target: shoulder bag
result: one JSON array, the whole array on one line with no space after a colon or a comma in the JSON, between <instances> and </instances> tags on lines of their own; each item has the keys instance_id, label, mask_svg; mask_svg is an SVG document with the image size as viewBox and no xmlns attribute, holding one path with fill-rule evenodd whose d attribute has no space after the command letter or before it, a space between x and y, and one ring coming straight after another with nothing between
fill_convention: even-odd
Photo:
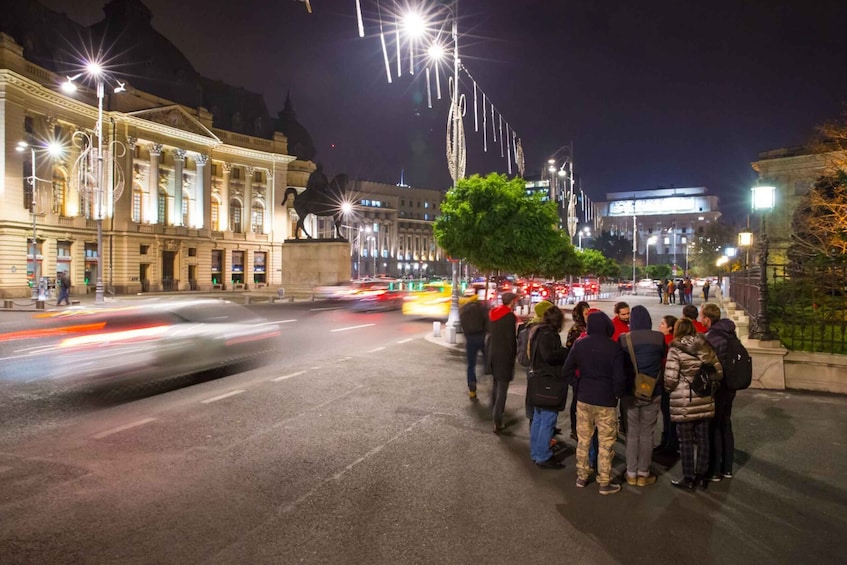
<instances>
[{"instance_id":1,"label":"shoulder bag","mask_svg":"<svg viewBox=\"0 0 847 565\"><path fill-rule=\"evenodd\" d=\"M632 339L631 334L623 334L624 339L628 342L628 348L630 356L635 372L635 381L633 394L637 399L651 401L655 386L658 379L650 376L643 373L639 372Z\"/></svg>"},{"instance_id":2,"label":"shoulder bag","mask_svg":"<svg viewBox=\"0 0 847 565\"><path fill-rule=\"evenodd\" d=\"M567 390L567 380L562 378L548 370L539 370L535 363L538 346L537 331L530 336L530 347L531 351L530 366L528 377L528 388L529 400L532 406L540 408L562 410L565 402Z\"/></svg>"}]
</instances>

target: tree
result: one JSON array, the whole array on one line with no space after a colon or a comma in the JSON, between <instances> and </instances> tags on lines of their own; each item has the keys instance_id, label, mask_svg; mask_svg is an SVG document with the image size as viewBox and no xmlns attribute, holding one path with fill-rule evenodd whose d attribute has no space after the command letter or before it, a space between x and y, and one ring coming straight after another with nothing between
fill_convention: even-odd
<instances>
[{"instance_id":1,"label":"tree","mask_svg":"<svg viewBox=\"0 0 847 565\"><path fill-rule=\"evenodd\" d=\"M724 253L725 248L736 245L737 231L731 226L717 222L707 224L693 239L692 248L689 254L689 270L703 276L712 274L717 271L716 262Z\"/></svg>"},{"instance_id":2,"label":"tree","mask_svg":"<svg viewBox=\"0 0 847 565\"><path fill-rule=\"evenodd\" d=\"M672 266L667 264L657 264L655 265L651 265L646 268L647 276L650 278L655 279L666 280L671 278L672 272Z\"/></svg>"},{"instance_id":3,"label":"tree","mask_svg":"<svg viewBox=\"0 0 847 565\"><path fill-rule=\"evenodd\" d=\"M446 195L441 207L441 215L436 219L433 229L435 241L450 256L467 260L482 271L490 273L499 270L509 272L534 273L544 261L549 258L558 244L559 236L556 229L557 217L555 203L543 202L540 195L526 193L524 180L517 178L508 181L505 175L492 173L485 177L477 175L461 180Z\"/></svg>"},{"instance_id":4,"label":"tree","mask_svg":"<svg viewBox=\"0 0 847 565\"><path fill-rule=\"evenodd\" d=\"M600 277L613 277L618 275L619 268L617 263L603 255L600 251L593 249L584 249L579 253L583 267L581 275L594 275Z\"/></svg>"},{"instance_id":5,"label":"tree","mask_svg":"<svg viewBox=\"0 0 847 565\"><path fill-rule=\"evenodd\" d=\"M579 275L583 269L583 265L580 254L577 253L570 241L570 237L564 232L558 231L559 238L549 255L543 259L534 273L519 273L522 274L538 274L545 277L560 280L572 275Z\"/></svg>"},{"instance_id":6,"label":"tree","mask_svg":"<svg viewBox=\"0 0 847 565\"><path fill-rule=\"evenodd\" d=\"M613 235L608 231L602 231L600 235L595 238L592 246L607 257L613 259L619 263L626 263L631 260L633 247L632 240L627 238L622 235Z\"/></svg>"},{"instance_id":7,"label":"tree","mask_svg":"<svg viewBox=\"0 0 847 565\"><path fill-rule=\"evenodd\" d=\"M794 264L804 264L811 260L826 261L844 261L847 256L847 172L839 170L833 175L821 177L813 186L797 207L792 217L792 242L787 254Z\"/></svg>"}]
</instances>

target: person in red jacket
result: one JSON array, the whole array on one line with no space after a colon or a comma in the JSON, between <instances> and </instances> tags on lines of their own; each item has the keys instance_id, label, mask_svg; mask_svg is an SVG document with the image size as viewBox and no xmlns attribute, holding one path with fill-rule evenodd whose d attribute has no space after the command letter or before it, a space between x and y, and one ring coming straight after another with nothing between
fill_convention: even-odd
<instances>
[{"instance_id":1,"label":"person in red jacket","mask_svg":"<svg viewBox=\"0 0 847 565\"><path fill-rule=\"evenodd\" d=\"M707 326L699 321L699 312L696 306L688 304L684 306L682 313L683 317L687 318L692 321L697 333L706 333L708 330Z\"/></svg>"},{"instance_id":2,"label":"person in red jacket","mask_svg":"<svg viewBox=\"0 0 847 565\"><path fill-rule=\"evenodd\" d=\"M630 307L626 302L622 301L615 304L614 309L615 316L612 320L614 331L612 338L614 341L618 341L618 339L622 333L629 333Z\"/></svg>"},{"instance_id":3,"label":"person in red jacket","mask_svg":"<svg viewBox=\"0 0 847 565\"><path fill-rule=\"evenodd\" d=\"M516 294L509 292L501 294L502 304L490 310L489 315L489 331L485 347L488 368L493 380L491 399L492 411L492 418L494 422L494 433L500 433L504 431L503 417L509 384L514 378L517 347L516 337L517 319L513 311L513 307L518 298Z\"/></svg>"}]
</instances>

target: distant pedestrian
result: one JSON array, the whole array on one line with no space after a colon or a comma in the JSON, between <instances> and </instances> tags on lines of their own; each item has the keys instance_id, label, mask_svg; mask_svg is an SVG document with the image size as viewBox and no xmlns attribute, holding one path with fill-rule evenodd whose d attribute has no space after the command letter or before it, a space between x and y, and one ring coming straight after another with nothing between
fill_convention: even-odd
<instances>
[{"instance_id":1,"label":"distant pedestrian","mask_svg":"<svg viewBox=\"0 0 847 565\"><path fill-rule=\"evenodd\" d=\"M703 286L703 296L704 302L708 302L709 298L710 288L710 282L707 278Z\"/></svg>"},{"instance_id":2,"label":"distant pedestrian","mask_svg":"<svg viewBox=\"0 0 847 565\"><path fill-rule=\"evenodd\" d=\"M477 399L477 383L476 370L477 360L480 354L484 357L485 336L488 328L487 312L475 293L468 297L469 301L464 304L460 310L460 322L466 343L467 365L467 383L470 399Z\"/></svg>"},{"instance_id":3,"label":"distant pedestrian","mask_svg":"<svg viewBox=\"0 0 847 565\"><path fill-rule=\"evenodd\" d=\"M678 293L679 300L679 304L685 305L684 282L681 278L676 284L676 288Z\"/></svg>"},{"instance_id":4,"label":"distant pedestrian","mask_svg":"<svg viewBox=\"0 0 847 565\"><path fill-rule=\"evenodd\" d=\"M596 428L599 437L598 475L599 493L603 495L613 494L621 490L621 485L611 483L612 462L617 434L617 419L615 413L616 401L624 394L626 381L623 363L623 352L619 344L611 339L615 329L608 317L604 312L590 313L587 319L587 337L577 340L569 353L562 370L567 379L580 378L577 395L577 487L585 487L589 477L589 443Z\"/></svg>"},{"instance_id":5,"label":"distant pedestrian","mask_svg":"<svg viewBox=\"0 0 847 565\"><path fill-rule=\"evenodd\" d=\"M714 416L715 406L712 396L700 396L694 393L691 386L701 367L705 363L713 364L719 380L722 376L722 368L716 354L703 335L697 333L691 320L682 318L677 321L674 332L674 338L669 348L664 375L664 387L670 394L671 419L676 423L679 435L683 477L671 482L674 487L694 491L698 485L706 489L710 447L709 434L709 420Z\"/></svg>"},{"instance_id":6,"label":"distant pedestrian","mask_svg":"<svg viewBox=\"0 0 847 565\"><path fill-rule=\"evenodd\" d=\"M664 285L662 281L658 281L657 283L657 287L659 303L662 304L664 299L664 294L666 290Z\"/></svg>"},{"instance_id":7,"label":"distant pedestrian","mask_svg":"<svg viewBox=\"0 0 847 565\"><path fill-rule=\"evenodd\" d=\"M64 300L66 305L70 305L69 296L71 285L71 283L69 275L63 272L59 272L58 275L59 279L58 283L59 289L59 294L56 306L60 306Z\"/></svg>"},{"instance_id":8,"label":"distant pedestrian","mask_svg":"<svg viewBox=\"0 0 847 565\"><path fill-rule=\"evenodd\" d=\"M690 278L687 276L684 282L685 304L692 304L693 284Z\"/></svg>"},{"instance_id":9,"label":"distant pedestrian","mask_svg":"<svg viewBox=\"0 0 847 565\"><path fill-rule=\"evenodd\" d=\"M667 292L670 304L675 304L675 295L676 287L673 279L670 279L667 284Z\"/></svg>"},{"instance_id":10,"label":"distant pedestrian","mask_svg":"<svg viewBox=\"0 0 847 565\"><path fill-rule=\"evenodd\" d=\"M710 424L711 444L708 478L711 482L733 478L734 449L734 436L731 419L733 402L737 391L729 389L721 380L715 394L715 414ZM727 360L727 347L728 339L736 333L736 327L733 321L727 318L720 318L721 310L715 303L706 303L701 310L701 320L708 329L705 335L706 339L715 350L717 356L723 365Z\"/></svg>"},{"instance_id":11,"label":"distant pedestrian","mask_svg":"<svg viewBox=\"0 0 847 565\"><path fill-rule=\"evenodd\" d=\"M503 423L503 417L509 384L513 380L516 360L516 333L517 319L512 309L517 301L517 295L511 292L506 292L501 295L502 304L490 310L489 315L489 329L488 340L485 347L490 371L493 377L493 382L491 398L492 416L494 423L494 433L500 433L506 429Z\"/></svg>"}]
</instances>

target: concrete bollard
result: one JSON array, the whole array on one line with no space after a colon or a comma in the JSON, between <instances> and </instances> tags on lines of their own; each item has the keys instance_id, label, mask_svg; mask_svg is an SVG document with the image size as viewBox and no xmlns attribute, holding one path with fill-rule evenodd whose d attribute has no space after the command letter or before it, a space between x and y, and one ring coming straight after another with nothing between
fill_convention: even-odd
<instances>
[{"instance_id":1,"label":"concrete bollard","mask_svg":"<svg viewBox=\"0 0 847 565\"><path fill-rule=\"evenodd\" d=\"M450 344L457 344L456 328L451 325L447 325L447 342Z\"/></svg>"},{"instance_id":2,"label":"concrete bollard","mask_svg":"<svg viewBox=\"0 0 847 565\"><path fill-rule=\"evenodd\" d=\"M434 321L433 324L433 337L441 337L441 322L439 321Z\"/></svg>"}]
</instances>

